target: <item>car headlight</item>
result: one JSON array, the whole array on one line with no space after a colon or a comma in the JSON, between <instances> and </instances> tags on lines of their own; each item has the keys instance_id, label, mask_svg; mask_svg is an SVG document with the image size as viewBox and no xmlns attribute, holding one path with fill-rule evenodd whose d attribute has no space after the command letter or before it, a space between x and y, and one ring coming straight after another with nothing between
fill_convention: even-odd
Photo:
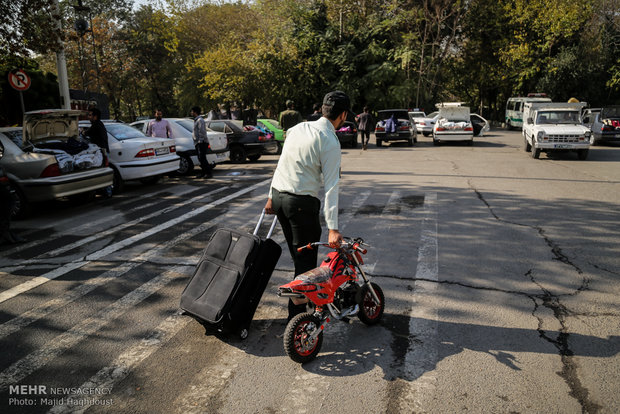
<instances>
[{"instance_id":1,"label":"car headlight","mask_svg":"<svg viewBox=\"0 0 620 414\"><path fill-rule=\"evenodd\" d=\"M591 131L586 131L585 133L585 137L588 138L590 138L591 134L592 134Z\"/></svg>"},{"instance_id":2,"label":"car headlight","mask_svg":"<svg viewBox=\"0 0 620 414\"><path fill-rule=\"evenodd\" d=\"M542 141L544 136L544 131L539 131L537 134L537 141Z\"/></svg>"}]
</instances>

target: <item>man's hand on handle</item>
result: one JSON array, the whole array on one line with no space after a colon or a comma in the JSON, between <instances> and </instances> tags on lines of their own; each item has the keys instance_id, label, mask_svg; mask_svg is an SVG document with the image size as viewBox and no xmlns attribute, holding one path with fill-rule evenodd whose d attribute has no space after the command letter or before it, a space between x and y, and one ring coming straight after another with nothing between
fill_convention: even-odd
<instances>
[{"instance_id":1,"label":"man's hand on handle","mask_svg":"<svg viewBox=\"0 0 620 414\"><path fill-rule=\"evenodd\" d=\"M271 214L271 215L275 214L275 212L272 206L272 199L270 198L269 197L264 208L266 214Z\"/></svg>"},{"instance_id":2,"label":"man's hand on handle","mask_svg":"<svg viewBox=\"0 0 620 414\"><path fill-rule=\"evenodd\" d=\"M340 246L342 242L343 238L341 234L338 230L334 230L330 229L329 231L328 242L330 246L330 247L335 248L340 247Z\"/></svg>"}]
</instances>

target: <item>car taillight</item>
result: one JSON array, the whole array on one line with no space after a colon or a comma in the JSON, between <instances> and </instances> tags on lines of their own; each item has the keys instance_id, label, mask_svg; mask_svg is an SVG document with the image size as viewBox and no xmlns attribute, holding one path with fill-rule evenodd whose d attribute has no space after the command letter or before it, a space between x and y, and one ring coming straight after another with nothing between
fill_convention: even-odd
<instances>
[{"instance_id":1,"label":"car taillight","mask_svg":"<svg viewBox=\"0 0 620 414\"><path fill-rule=\"evenodd\" d=\"M45 168L42 173L41 172L40 178L53 177L62 175L58 164L54 163Z\"/></svg>"},{"instance_id":2,"label":"car taillight","mask_svg":"<svg viewBox=\"0 0 620 414\"><path fill-rule=\"evenodd\" d=\"M258 141L261 142L265 142L270 140L270 138L265 135L259 135Z\"/></svg>"},{"instance_id":3,"label":"car taillight","mask_svg":"<svg viewBox=\"0 0 620 414\"><path fill-rule=\"evenodd\" d=\"M465 130L463 131L473 131L473 127L467 127L463 129Z\"/></svg>"},{"instance_id":4,"label":"car taillight","mask_svg":"<svg viewBox=\"0 0 620 414\"><path fill-rule=\"evenodd\" d=\"M4 176L0 176L0 182L1 182L5 183L4 182L8 183L9 181L8 177Z\"/></svg>"},{"instance_id":5,"label":"car taillight","mask_svg":"<svg viewBox=\"0 0 620 414\"><path fill-rule=\"evenodd\" d=\"M171 153L175 153L176 152L176 148L174 145L169 147Z\"/></svg>"},{"instance_id":6,"label":"car taillight","mask_svg":"<svg viewBox=\"0 0 620 414\"><path fill-rule=\"evenodd\" d=\"M425 122L421 121L417 123L419 124L417 125L424 126L427 124Z\"/></svg>"},{"instance_id":7,"label":"car taillight","mask_svg":"<svg viewBox=\"0 0 620 414\"><path fill-rule=\"evenodd\" d=\"M353 131L355 133L357 133L358 130L354 128Z\"/></svg>"},{"instance_id":8,"label":"car taillight","mask_svg":"<svg viewBox=\"0 0 620 414\"><path fill-rule=\"evenodd\" d=\"M383 127L376 127L376 131L383 132L385 131L385 128Z\"/></svg>"},{"instance_id":9,"label":"car taillight","mask_svg":"<svg viewBox=\"0 0 620 414\"><path fill-rule=\"evenodd\" d=\"M447 130L443 127L438 127L437 126L436 131L444 131Z\"/></svg>"},{"instance_id":10,"label":"car taillight","mask_svg":"<svg viewBox=\"0 0 620 414\"><path fill-rule=\"evenodd\" d=\"M608 125L604 125L601 127L601 131L612 131L615 129L612 126Z\"/></svg>"},{"instance_id":11,"label":"car taillight","mask_svg":"<svg viewBox=\"0 0 620 414\"><path fill-rule=\"evenodd\" d=\"M399 127L399 130L403 131L405 130L409 130L409 127L407 126L403 126Z\"/></svg>"},{"instance_id":12,"label":"car taillight","mask_svg":"<svg viewBox=\"0 0 620 414\"><path fill-rule=\"evenodd\" d=\"M154 149L146 149L141 151L137 154L136 154L135 158L150 157L155 156L155 153Z\"/></svg>"}]
</instances>

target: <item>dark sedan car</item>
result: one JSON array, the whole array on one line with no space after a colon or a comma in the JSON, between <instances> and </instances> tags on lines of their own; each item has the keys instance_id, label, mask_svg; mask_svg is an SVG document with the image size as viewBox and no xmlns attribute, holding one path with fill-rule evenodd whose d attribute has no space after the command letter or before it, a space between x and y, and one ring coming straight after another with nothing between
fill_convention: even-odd
<instances>
[{"instance_id":1,"label":"dark sedan car","mask_svg":"<svg viewBox=\"0 0 620 414\"><path fill-rule=\"evenodd\" d=\"M206 122L206 126L215 131L226 133L228 140L230 152L230 161L239 163L245 162L246 158L252 161L256 161L264 154L276 154L278 150L278 146L272 135L266 135L256 128L251 126L243 126L242 121L232 120L212 120Z\"/></svg>"},{"instance_id":2,"label":"dark sedan car","mask_svg":"<svg viewBox=\"0 0 620 414\"><path fill-rule=\"evenodd\" d=\"M406 141L410 147L417 141L417 133L415 125L412 125L409 117L408 110L404 109L391 109L378 111L378 116L379 120L376 125L375 130L376 144L379 148L384 142L397 141Z\"/></svg>"},{"instance_id":3,"label":"dark sedan car","mask_svg":"<svg viewBox=\"0 0 620 414\"><path fill-rule=\"evenodd\" d=\"M357 148L357 126L355 122L349 121L345 121L343 125L335 132L339 140L342 148L343 147L348 144L352 148Z\"/></svg>"}]
</instances>

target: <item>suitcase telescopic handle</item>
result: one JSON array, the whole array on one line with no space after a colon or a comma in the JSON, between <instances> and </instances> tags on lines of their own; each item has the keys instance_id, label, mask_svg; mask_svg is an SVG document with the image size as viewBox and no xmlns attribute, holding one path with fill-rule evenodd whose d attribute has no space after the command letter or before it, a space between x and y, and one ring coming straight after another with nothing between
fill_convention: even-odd
<instances>
[{"instance_id":1,"label":"suitcase telescopic handle","mask_svg":"<svg viewBox=\"0 0 620 414\"><path fill-rule=\"evenodd\" d=\"M258 235L258 231L264 220L266 214L264 208L263 210L253 233L254 235ZM272 235L274 230L277 223L277 217L278 216L274 215L274 219L271 225L267 235L266 238L270 238Z\"/></svg>"}]
</instances>

